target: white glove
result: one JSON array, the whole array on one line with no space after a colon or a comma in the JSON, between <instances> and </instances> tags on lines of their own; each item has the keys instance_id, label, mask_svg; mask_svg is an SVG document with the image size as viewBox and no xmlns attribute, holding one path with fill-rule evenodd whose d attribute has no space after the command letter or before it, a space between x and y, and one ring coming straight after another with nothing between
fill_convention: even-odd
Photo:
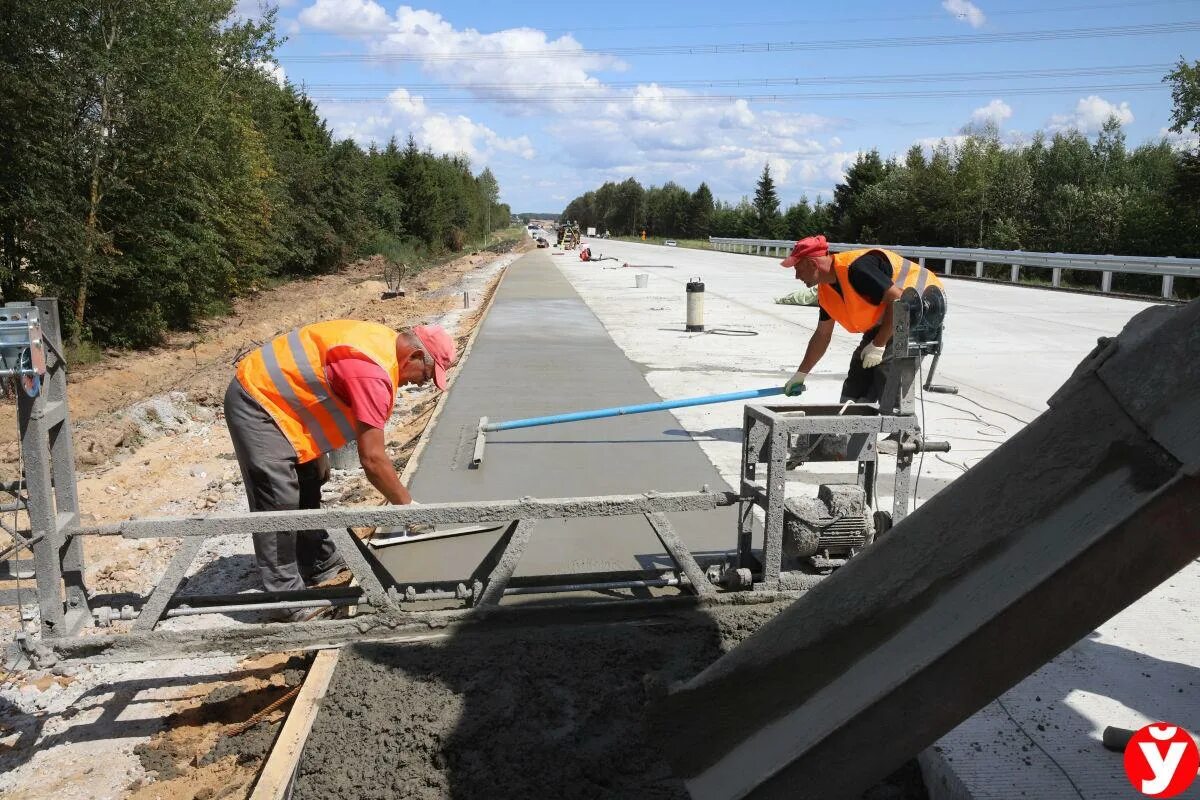
<instances>
[{"instance_id":1,"label":"white glove","mask_svg":"<svg viewBox=\"0 0 1200 800\"><path fill-rule=\"evenodd\" d=\"M861 358L864 368L869 369L879 366L883 359L885 347L876 346L874 343L869 343L861 350Z\"/></svg>"},{"instance_id":2,"label":"white glove","mask_svg":"<svg viewBox=\"0 0 1200 800\"><path fill-rule=\"evenodd\" d=\"M784 395L790 397L797 396L803 392L805 388L804 383L808 373L798 370L787 382L784 387Z\"/></svg>"}]
</instances>

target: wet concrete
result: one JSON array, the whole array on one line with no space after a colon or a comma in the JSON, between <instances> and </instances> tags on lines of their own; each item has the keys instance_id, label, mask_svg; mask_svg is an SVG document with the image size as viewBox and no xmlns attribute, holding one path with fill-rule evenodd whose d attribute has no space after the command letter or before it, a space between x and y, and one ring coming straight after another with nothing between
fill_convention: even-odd
<instances>
[{"instance_id":1,"label":"wet concrete","mask_svg":"<svg viewBox=\"0 0 1200 800\"><path fill-rule=\"evenodd\" d=\"M667 491L729 488L695 442L671 433L679 423L668 411L489 434L484 463L480 469L468 469L480 416L494 421L661 400L638 369L613 342L603 326L544 253L531 253L509 267L469 357L456 380L424 451L410 487L415 498L423 502L540 498ZM517 570L518 575L672 567L644 516L542 521L535 527L530 545ZM374 551L399 583L466 578L498 538L498 532L394 546ZM736 534L735 511L725 510L668 515L692 552L734 549Z\"/></svg>"},{"instance_id":2,"label":"wet concrete","mask_svg":"<svg viewBox=\"0 0 1200 800\"><path fill-rule=\"evenodd\" d=\"M643 723L643 708L672 682L689 677L765 624L784 606L776 604L653 617L630 623L485 629L422 645L357 645L343 653L302 757L293 795L298 800L335 797L374 798L686 798L688 794L661 757L660 743L648 734ZM925 796L918 771L912 764L863 796L876 800L917 800Z\"/></svg>"}]
</instances>

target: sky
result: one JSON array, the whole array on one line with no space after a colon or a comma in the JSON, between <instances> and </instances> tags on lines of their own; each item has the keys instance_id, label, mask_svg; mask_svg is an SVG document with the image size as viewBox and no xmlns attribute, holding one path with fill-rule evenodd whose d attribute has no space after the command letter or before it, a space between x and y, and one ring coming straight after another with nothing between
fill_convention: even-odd
<instances>
[{"instance_id":1,"label":"sky","mask_svg":"<svg viewBox=\"0 0 1200 800\"><path fill-rule=\"evenodd\" d=\"M1161 79L1179 59L1200 59L1200 0L1020 0L927 0L826 3L633 0L547 4L470 0L405 4L382 0L278 0L277 28L287 39L267 69L306 90L338 138L352 138L363 146L413 136L424 149L468 155L475 170L490 166L512 211L558 212L575 197L606 182L635 177L646 187L673 181L692 191L704 180L718 199L733 202L751 194L764 164L769 164L785 207L803 197L827 200L858 153L877 148L885 158L961 135L971 125L995 122L1006 142L1026 142L1034 132L1075 128L1092 135L1111 114L1122 122L1130 146L1166 137L1182 145L1190 140L1170 134L1171 93ZM238 0L238 12L247 18L261 14L260 0Z\"/></svg>"}]
</instances>

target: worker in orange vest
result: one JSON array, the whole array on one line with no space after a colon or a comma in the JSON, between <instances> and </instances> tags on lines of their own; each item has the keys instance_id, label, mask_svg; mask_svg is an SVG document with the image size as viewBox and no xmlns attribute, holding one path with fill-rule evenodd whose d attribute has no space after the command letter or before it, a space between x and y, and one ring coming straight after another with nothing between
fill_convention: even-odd
<instances>
[{"instance_id":1,"label":"worker in orange vest","mask_svg":"<svg viewBox=\"0 0 1200 800\"><path fill-rule=\"evenodd\" d=\"M455 341L439 326L424 326L398 331L382 324L351 320L335 320L307 325L277 337L242 359L224 397L225 415L252 512L320 508L322 485L329 479L328 453L354 440L367 479L390 503L404 505L414 501L400 480L384 447L384 428L392 412L398 388L407 384L423 385L432 380L439 389L446 389L447 370L455 361ZM266 591L302 590L336 576L346 565L325 530L254 534L255 557ZM306 619L311 609L279 615L280 620Z\"/></svg>"},{"instance_id":2,"label":"worker in orange vest","mask_svg":"<svg viewBox=\"0 0 1200 800\"><path fill-rule=\"evenodd\" d=\"M852 333L863 333L863 338L852 356L840 401L878 403L886 375L879 368L886 358L893 329L893 303L906 288L913 287L919 294L928 286L945 287L933 272L893 252L875 247L830 254L825 235L816 235L799 240L780 266L795 270L795 278L818 290L819 320L798 370L785 386L785 394L792 396L800 393L809 374L825 353L831 340L835 322Z\"/></svg>"}]
</instances>

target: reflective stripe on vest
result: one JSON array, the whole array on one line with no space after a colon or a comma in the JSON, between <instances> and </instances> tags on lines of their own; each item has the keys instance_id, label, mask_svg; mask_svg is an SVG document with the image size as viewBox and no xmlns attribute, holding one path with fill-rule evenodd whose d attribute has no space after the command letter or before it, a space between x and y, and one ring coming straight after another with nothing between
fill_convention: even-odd
<instances>
[{"instance_id":1,"label":"reflective stripe on vest","mask_svg":"<svg viewBox=\"0 0 1200 800\"><path fill-rule=\"evenodd\" d=\"M840 294L832 284L819 284L818 289L818 302L828 315L850 332L859 333L865 332L877 326L885 310L884 304L872 304L855 291L849 280L849 269L851 264L860 257L872 252L880 253L888 259L892 268L893 285L901 291L912 286L919 294L929 285L943 287L940 279L929 270L893 252L876 248L866 248L833 254L833 270L841 290Z\"/></svg>"},{"instance_id":2,"label":"reflective stripe on vest","mask_svg":"<svg viewBox=\"0 0 1200 800\"><path fill-rule=\"evenodd\" d=\"M355 438L356 428L352 410L332 393L326 377L328 352L335 347L350 348L382 368L389 377L394 395L399 383L399 364L396 357L396 331L375 323L341 320L312 324L277 337L247 356L238 366L238 380L250 395L267 411L294 448L301 464L338 448Z\"/></svg>"}]
</instances>

